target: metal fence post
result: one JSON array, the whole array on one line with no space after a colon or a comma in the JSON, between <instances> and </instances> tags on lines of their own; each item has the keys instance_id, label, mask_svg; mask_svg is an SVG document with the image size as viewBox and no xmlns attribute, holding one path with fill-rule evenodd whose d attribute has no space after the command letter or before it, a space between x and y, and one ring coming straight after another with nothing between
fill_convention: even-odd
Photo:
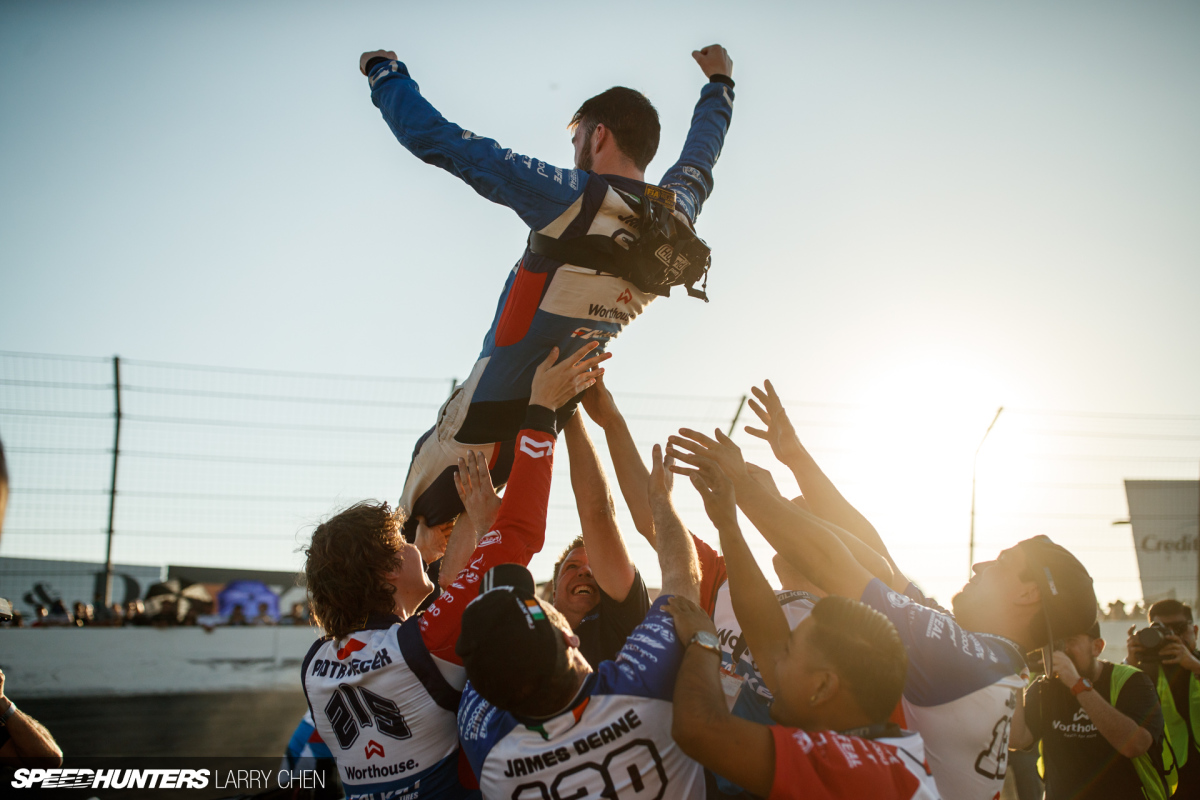
<instances>
[{"instance_id":1,"label":"metal fence post","mask_svg":"<svg viewBox=\"0 0 1200 800\"><path fill-rule=\"evenodd\" d=\"M120 439L122 412L121 403L120 358L114 355L113 360L115 409L114 426L114 439L109 500L103 603L106 609L111 606L112 600L113 565L112 556L115 504L117 489L117 476L120 446Z\"/></svg>"}]
</instances>

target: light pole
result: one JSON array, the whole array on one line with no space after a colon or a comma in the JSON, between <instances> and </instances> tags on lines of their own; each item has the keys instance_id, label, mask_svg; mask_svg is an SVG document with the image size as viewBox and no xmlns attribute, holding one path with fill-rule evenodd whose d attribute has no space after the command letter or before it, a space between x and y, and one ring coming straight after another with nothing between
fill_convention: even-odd
<instances>
[{"instance_id":1,"label":"light pole","mask_svg":"<svg viewBox=\"0 0 1200 800\"><path fill-rule=\"evenodd\" d=\"M970 523L969 544L968 582L972 577L973 573L975 542L976 485L978 455L983 445L1004 409L1001 405L997 410L995 415L985 432L975 452L973 462Z\"/></svg>"}]
</instances>

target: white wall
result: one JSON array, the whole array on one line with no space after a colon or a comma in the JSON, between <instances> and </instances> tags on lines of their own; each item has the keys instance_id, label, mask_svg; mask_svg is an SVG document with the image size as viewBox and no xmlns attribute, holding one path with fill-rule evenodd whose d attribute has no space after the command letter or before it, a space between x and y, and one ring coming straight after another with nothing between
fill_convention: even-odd
<instances>
[{"instance_id":1,"label":"white wall","mask_svg":"<svg viewBox=\"0 0 1200 800\"><path fill-rule=\"evenodd\" d=\"M210 692L246 690L300 690L300 662L321 631L313 627L271 626L267 627L219 628L208 634L201 628L124 628L0 629L0 667L5 673L5 693L17 697L45 697Z\"/></svg>"}]
</instances>

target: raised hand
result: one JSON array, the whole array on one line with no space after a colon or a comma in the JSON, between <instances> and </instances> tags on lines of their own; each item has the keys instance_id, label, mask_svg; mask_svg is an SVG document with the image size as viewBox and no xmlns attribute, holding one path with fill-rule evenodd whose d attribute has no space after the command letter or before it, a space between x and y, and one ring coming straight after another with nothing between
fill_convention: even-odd
<instances>
[{"instance_id":1,"label":"raised hand","mask_svg":"<svg viewBox=\"0 0 1200 800\"><path fill-rule=\"evenodd\" d=\"M600 344L594 341L586 344L572 357L565 358L561 363L556 363L559 356L559 348L553 347L547 357L536 369L531 388L530 403L543 406L555 411L574 397L594 385L605 370L598 365L612 356L607 352L591 358L587 358Z\"/></svg>"},{"instance_id":2,"label":"raised hand","mask_svg":"<svg viewBox=\"0 0 1200 800\"><path fill-rule=\"evenodd\" d=\"M766 380L763 389L752 387L753 398L749 402L750 407L762 422L767 426L766 430L745 426L744 430L749 434L766 441L770 444L773 453L780 462L790 465L793 460L804 455L804 450L783 406L770 381Z\"/></svg>"},{"instance_id":3,"label":"raised hand","mask_svg":"<svg viewBox=\"0 0 1200 800\"><path fill-rule=\"evenodd\" d=\"M704 72L705 76L711 78L714 73L732 77L733 61L724 47L718 44L714 44L692 52L692 56Z\"/></svg>"},{"instance_id":4,"label":"raised hand","mask_svg":"<svg viewBox=\"0 0 1200 800\"><path fill-rule=\"evenodd\" d=\"M605 385L602 377L598 377L594 385L584 393L582 400L582 406L591 419L602 428L606 428L620 417L620 413L611 394Z\"/></svg>"},{"instance_id":5,"label":"raised hand","mask_svg":"<svg viewBox=\"0 0 1200 800\"><path fill-rule=\"evenodd\" d=\"M737 514L736 497L733 485L729 478L714 461L704 458L695 469L688 472L692 484L701 496L708 516L718 531L734 529L737 525Z\"/></svg>"},{"instance_id":6,"label":"raised hand","mask_svg":"<svg viewBox=\"0 0 1200 800\"><path fill-rule=\"evenodd\" d=\"M377 50L363 53L360 57L360 72L366 76L366 66L371 59L378 57L387 58L389 61L398 59L397 53L389 50Z\"/></svg>"},{"instance_id":7,"label":"raised hand","mask_svg":"<svg viewBox=\"0 0 1200 800\"><path fill-rule=\"evenodd\" d=\"M652 449L651 469L647 489L649 501L652 505L658 502L670 502L671 494L673 487L674 458L669 456L664 459L661 446L656 444Z\"/></svg>"},{"instance_id":8,"label":"raised hand","mask_svg":"<svg viewBox=\"0 0 1200 800\"><path fill-rule=\"evenodd\" d=\"M471 451L466 458L460 458L458 462L458 471L453 475L456 489L477 536L490 531L498 515L502 503L493 486L486 459L482 452Z\"/></svg>"},{"instance_id":9,"label":"raised hand","mask_svg":"<svg viewBox=\"0 0 1200 800\"><path fill-rule=\"evenodd\" d=\"M716 463L731 480L736 481L749 478L749 472L740 450L732 440L718 429L714 431L714 439L691 429L681 428L678 435L671 435L668 440L669 449L668 454L673 456L678 460L698 468L703 460L710 460ZM679 474L693 474L677 467L674 471Z\"/></svg>"}]
</instances>

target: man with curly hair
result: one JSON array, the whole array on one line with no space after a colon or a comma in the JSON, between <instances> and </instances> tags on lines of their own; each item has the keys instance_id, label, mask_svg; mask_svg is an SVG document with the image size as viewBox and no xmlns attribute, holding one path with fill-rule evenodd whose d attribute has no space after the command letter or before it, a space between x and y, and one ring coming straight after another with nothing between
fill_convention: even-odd
<instances>
[{"instance_id":1,"label":"man with curly hair","mask_svg":"<svg viewBox=\"0 0 1200 800\"><path fill-rule=\"evenodd\" d=\"M556 365L557 347L537 369L523 427L518 437L512 477L494 523L471 521L490 530L479 540L467 565L427 611L415 613L432 588L417 548L402 537L403 515L383 503L363 502L350 507L318 526L307 549L305 570L313 615L327 635L313 645L302 665L303 686L317 732L333 754L347 795L360 798L408 797L477 798L476 782L460 756L455 717L466 678L461 659L455 652L463 610L478 593L481 577L494 565L511 562L526 565L543 545L555 439L554 412L598 378L605 355L587 359L596 346L591 344ZM472 452L458 463L457 487L468 513L484 507L479 498L493 496L486 459Z\"/></svg>"}]
</instances>

